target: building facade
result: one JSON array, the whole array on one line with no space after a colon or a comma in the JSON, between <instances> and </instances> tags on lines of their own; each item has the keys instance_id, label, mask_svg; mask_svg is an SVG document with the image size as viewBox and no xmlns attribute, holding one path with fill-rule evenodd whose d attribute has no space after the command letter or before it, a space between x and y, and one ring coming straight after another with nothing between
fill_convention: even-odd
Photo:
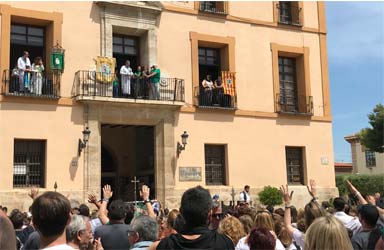
<instances>
[{"instance_id":1,"label":"building facade","mask_svg":"<svg viewBox=\"0 0 384 250\"><path fill-rule=\"evenodd\" d=\"M371 151L361 144L360 140L356 134L350 135L343 138L351 145L352 161L352 173L365 174L384 174L384 154L372 151Z\"/></svg>"},{"instance_id":2,"label":"building facade","mask_svg":"<svg viewBox=\"0 0 384 250\"><path fill-rule=\"evenodd\" d=\"M182 193L188 187L202 185L228 202L233 187L237 196L245 184L250 185L253 196L266 185L277 186L288 183L295 190L294 201L301 207L309 198L305 187L311 178L317 180L320 198L336 195L332 139L332 126L327 57L325 7L323 2L111 2L9 2L0 5L0 68L2 83L2 94L0 98L0 204L25 208L31 203L25 198L30 185L37 185L42 190L57 190L84 201L88 192L100 194L101 186L109 182L113 187L115 196L127 200L134 200L135 179L150 186L152 195L170 207L177 207ZM129 59L133 72L139 66L157 65L161 71L158 92L152 80L131 76L130 91L122 84L124 76L119 69ZM32 64L35 57L42 57L45 72L32 71L30 82L24 79L27 71L12 70L23 52L28 50ZM112 69L94 65L98 56L116 59L116 79ZM55 69L55 46L65 48L64 70ZM91 133L85 146L81 143L87 127ZM181 136L185 130L189 136L183 145ZM202 83L208 74L216 83L208 81Z\"/></svg>"}]
</instances>

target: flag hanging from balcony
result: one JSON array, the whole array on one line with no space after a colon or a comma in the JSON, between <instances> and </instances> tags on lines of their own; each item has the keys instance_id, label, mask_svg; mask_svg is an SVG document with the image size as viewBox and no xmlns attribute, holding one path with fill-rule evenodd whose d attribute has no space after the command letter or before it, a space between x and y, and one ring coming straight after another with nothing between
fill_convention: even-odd
<instances>
[{"instance_id":1,"label":"flag hanging from balcony","mask_svg":"<svg viewBox=\"0 0 384 250\"><path fill-rule=\"evenodd\" d=\"M226 71L222 71L222 77L224 92L224 94L228 95L235 96L235 73L233 72Z\"/></svg>"},{"instance_id":2,"label":"flag hanging from balcony","mask_svg":"<svg viewBox=\"0 0 384 250\"><path fill-rule=\"evenodd\" d=\"M114 79L115 71L115 65L116 63L115 58L103 57L98 56L96 60L96 80L105 83L112 83Z\"/></svg>"}]
</instances>

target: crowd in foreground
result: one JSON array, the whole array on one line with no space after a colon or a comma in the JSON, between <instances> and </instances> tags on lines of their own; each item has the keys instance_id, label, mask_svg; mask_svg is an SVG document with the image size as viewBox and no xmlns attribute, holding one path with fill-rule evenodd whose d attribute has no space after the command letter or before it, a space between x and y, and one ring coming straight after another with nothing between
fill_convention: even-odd
<instances>
[{"instance_id":1,"label":"crowd in foreground","mask_svg":"<svg viewBox=\"0 0 384 250\"><path fill-rule=\"evenodd\" d=\"M14 208L7 217L6 212L0 210L0 249L114 249L229 249L244 250L253 249L310 250L338 249L342 250L359 249L384 249L384 199L379 194L363 197L360 193L350 182L346 183L350 191L358 200L360 204L355 208L348 205L342 197L334 198L331 205L326 202L320 203L318 199L315 182L311 180L307 188L312 199L301 209L296 209L292 203L293 192L290 192L288 186L281 186L280 190L284 199L284 208L262 207L253 208L249 203L249 186L242 193L243 198L235 208L224 210L217 195L211 197L209 191L199 186L186 190L182 196L180 208L169 211L153 204L149 198L150 190L146 185L142 186L140 193L142 200L137 206L118 200L112 200L113 193L109 185L104 186L102 199L98 201L95 195L89 194L89 201L97 209L92 212L86 204L80 204L74 200L70 200L59 192L48 192L38 195L38 189L31 189L30 197L34 200L29 212L24 213Z\"/></svg>"}]
</instances>

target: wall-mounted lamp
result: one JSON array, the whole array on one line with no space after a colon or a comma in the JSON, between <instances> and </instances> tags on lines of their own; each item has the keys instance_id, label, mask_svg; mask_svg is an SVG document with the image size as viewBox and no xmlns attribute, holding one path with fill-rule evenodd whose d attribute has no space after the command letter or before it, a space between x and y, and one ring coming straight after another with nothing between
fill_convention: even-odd
<instances>
[{"instance_id":1,"label":"wall-mounted lamp","mask_svg":"<svg viewBox=\"0 0 384 250\"><path fill-rule=\"evenodd\" d=\"M187 140L189 136L185 130L184 132L181 136L182 141L181 145L178 141L177 146L177 155L178 157L183 149L184 151L187 143Z\"/></svg>"},{"instance_id":2,"label":"wall-mounted lamp","mask_svg":"<svg viewBox=\"0 0 384 250\"><path fill-rule=\"evenodd\" d=\"M89 139L90 134L91 132L87 126L86 129L82 131L83 135L83 140L79 139L78 146L78 156L80 156L82 151L86 146Z\"/></svg>"}]
</instances>

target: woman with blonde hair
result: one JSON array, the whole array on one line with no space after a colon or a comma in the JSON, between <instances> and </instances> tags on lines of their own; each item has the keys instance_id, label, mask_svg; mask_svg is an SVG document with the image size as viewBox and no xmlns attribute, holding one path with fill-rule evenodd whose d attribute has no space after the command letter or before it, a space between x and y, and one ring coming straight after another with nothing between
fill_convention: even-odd
<instances>
[{"instance_id":1,"label":"woman with blonde hair","mask_svg":"<svg viewBox=\"0 0 384 250\"><path fill-rule=\"evenodd\" d=\"M306 231L305 240L305 250L321 250L325 249L342 250L349 250L353 248L346 229L341 222L331 215L327 215L316 219Z\"/></svg>"},{"instance_id":2,"label":"woman with blonde hair","mask_svg":"<svg viewBox=\"0 0 384 250\"><path fill-rule=\"evenodd\" d=\"M235 246L236 246L239 240L246 235L244 228L240 220L235 217L231 216L227 216L221 221L219 225L218 232L226 235L231 238Z\"/></svg>"},{"instance_id":3,"label":"woman with blonde hair","mask_svg":"<svg viewBox=\"0 0 384 250\"><path fill-rule=\"evenodd\" d=\"M271 215L268 211L264 210L266 211L260 211L258 212L254 221L254 228L266 228L270 231L274 231L270 233L274 234L275 227L274 229L274 223ZM275 236L277 235L273 235Z\"/></svg>"}]
</instances>

